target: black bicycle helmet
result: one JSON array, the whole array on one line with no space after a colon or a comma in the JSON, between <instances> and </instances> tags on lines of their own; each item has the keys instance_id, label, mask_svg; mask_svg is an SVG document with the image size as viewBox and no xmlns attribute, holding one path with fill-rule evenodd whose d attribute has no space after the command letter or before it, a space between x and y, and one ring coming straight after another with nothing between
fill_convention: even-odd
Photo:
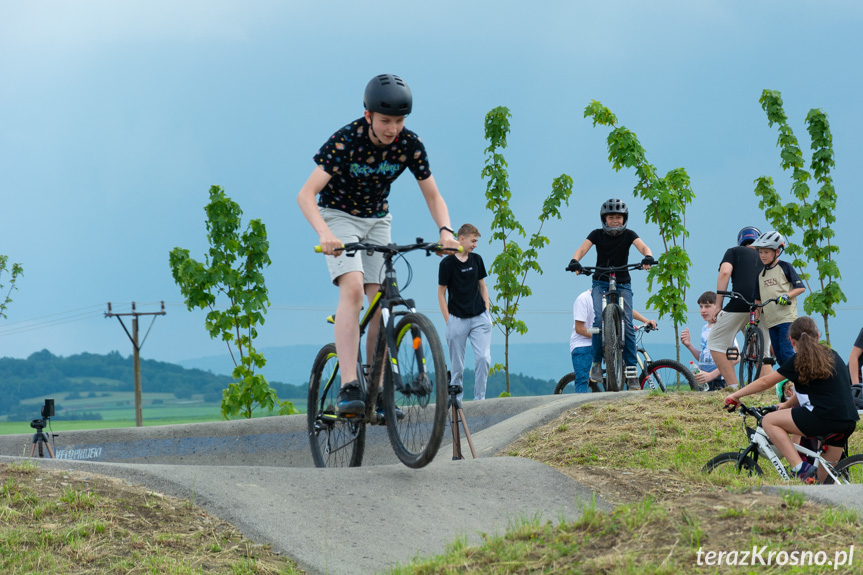
<instances>
[{"instance_id":1,"label":"black bicycle helmet","mask_svg":"<svg viewBox=\"0 0 863 575\"><path fill-rule=\"evenodd\" d=\"M614 236L622 234L626 229L628 218L628 206L620 199L612 198L603 203L601 207L600 214L603 230L608 234ZM609 214L620 214L624 217L622 226L615 228L611 228L607 226L605 216Z\"/></svg>"},{"instance_id":2,"label":"black bicycle helmet","mask_svg":"<svg viewBox=\"0 0 863 575\"><path fill-rule=\"evenodd\" d=\"M744 246L755 241L761 234L760 230L753 226L749 226L742 228L738 234L737 239L738 246Z\"/></svg>"},{"instance_id":3,"label":"black bicycle helmet","mask_svg":"<svg viewBox=\"0 0 863 575\"><path fill-rule=\"evenodd\" d=\"M412 107L412 95L408 86L400 77L390 74L383 74L375 77L368 83L364 93L364 107L369 111L394 116L402 116L410 114Z\"/></svg>"}]
</instances>

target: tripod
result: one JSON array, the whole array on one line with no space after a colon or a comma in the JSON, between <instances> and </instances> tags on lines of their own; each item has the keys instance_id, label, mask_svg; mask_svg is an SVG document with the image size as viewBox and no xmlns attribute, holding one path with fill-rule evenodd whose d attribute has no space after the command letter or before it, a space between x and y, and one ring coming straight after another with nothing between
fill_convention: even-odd
<instances>
[{"instance_id":1,"label":"tripod","mask_svg":"<svg viewBox=\"0 0 863 575\"><path fill-rule=\"evenodd\" d=\"M467 424L462 406L457 396L463 391L462 386L454 385L448 386L449 396L448 407L451 407L451 425L453 436L453 460L457 460L464 459L461 449L461 443L458 424L461 423L472 454L473 458L477 457Z\"/></svg>"},{"instance_id":2,"label":"tripod","mask_svg":"<svg viewBox=\"0 0 863 575\"><path fill-rule=\"evenodd\" d=\"M38 445L38 456L42 459L44 456L44 449L47 449L50 458L54 458L55 456L52 448L48 441L48 436L43 431L45 424L45 419L41 420L35 420L30 424L36 431L32 438L31 447L29 456L33 457Z\"/></svg>"}]
</instances>

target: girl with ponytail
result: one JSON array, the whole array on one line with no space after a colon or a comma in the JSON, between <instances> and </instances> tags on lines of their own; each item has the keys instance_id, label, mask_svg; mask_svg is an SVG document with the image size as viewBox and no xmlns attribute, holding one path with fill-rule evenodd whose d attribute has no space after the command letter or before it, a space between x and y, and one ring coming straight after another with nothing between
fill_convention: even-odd
<instances>
[{"instance_id":1,"label":"girl with ponytail","mask_svg":"<svg viewBox=\"0 0 863 575\"><path fill-rule=\"evenodd\" d=\"M787 334L796 353L775 371L730 394L725 401L726 406L737 406L739 398L772 388L785 378L795 383L795 394L791 399L779 405L779 410L768 414L762 419L762 426L768 436L800 479L807 483L815 483L814 468L807 462L803 461L794 447L789 434L801 435L806 437L825 436L829 447L825 457L831 461L838 461L849 436L854 432L859 417L851 393L851 383L848 369L841 357L833 350L819 342L819 333L815 323L809 316L800 316L791 325Z\"/></svg>"}]
</instances>

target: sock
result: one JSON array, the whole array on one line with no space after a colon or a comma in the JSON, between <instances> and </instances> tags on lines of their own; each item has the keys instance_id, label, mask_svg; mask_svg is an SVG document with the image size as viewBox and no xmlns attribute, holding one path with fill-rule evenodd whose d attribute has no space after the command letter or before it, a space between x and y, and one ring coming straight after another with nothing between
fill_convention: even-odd
<instances>
[{"instance_id":1,"label":"sock","mask_svg":"<svg viewBox=\"0 0 863 575\"><path fill-rule=\"evenodd\" d=\"M792 471L796 473L801 470L802 466L803 468L804 463L801 461L800 463L792 468Z\"/></svg>"}]
</instances>

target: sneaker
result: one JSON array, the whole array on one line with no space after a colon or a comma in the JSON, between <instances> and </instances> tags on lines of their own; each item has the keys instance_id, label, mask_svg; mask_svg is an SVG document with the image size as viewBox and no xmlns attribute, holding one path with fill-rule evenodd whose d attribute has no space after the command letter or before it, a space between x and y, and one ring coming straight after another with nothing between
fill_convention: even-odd
<instances>
[{"instance_id":1,"label":"sneaker","mask_svg":"<svg viewBox=\"0 0 863 575\"><path fill-rule=\"evenodd\" d=\"M365 412L365 400L364 393L356 381L348 383L341 388L337 397L337 410L339 414L343 415L347 414L360 415Z\"/></svg>"},{"instance_id":2,"label":"sneaker","mask_svg":"<svg viewBox=\"0 0 863 575\"><path fill-rule=\"evenodd\" d=\"M590 369L589 376L589 381L600 383L603 381L603 374L601 364L597 363L593 363Z\"/></svg>"},{"instance_id":3,"label":"sneaker","mask_svg":"<svg viewBox=\"0 0 863 575\"><path fill-rule=\"evenodd\" d=\"M801 467L796 473L797 478L801 480L804 484L813 484L817 483L817 468L811 464L806 461L803 461Z\"/></svg>"},{"instance_id":4,"label":"sneaker","mask_svg":"<svg viewBox=\"0 0 863 575\"><path fill-rule=\"evenodd\" d=\"M627 378L626 380L626 384L627 390L632 390L636 391L641 389L638 382L636 378Z\"/></svg>"},{"instance_id":5,"label":"sneaker","mask_svg":"<svg viewBox=\"0 0 863 575\"><path fill-rule=\"evenodd\" d=\"M385 409L384 404L383 397L382 393L379 393L376 401L375 410L380 419L381 424L385 423ZM397 420L401 421L405 416L404 412L397 406L395 408Z\"/></svg>"}]
</instances>

